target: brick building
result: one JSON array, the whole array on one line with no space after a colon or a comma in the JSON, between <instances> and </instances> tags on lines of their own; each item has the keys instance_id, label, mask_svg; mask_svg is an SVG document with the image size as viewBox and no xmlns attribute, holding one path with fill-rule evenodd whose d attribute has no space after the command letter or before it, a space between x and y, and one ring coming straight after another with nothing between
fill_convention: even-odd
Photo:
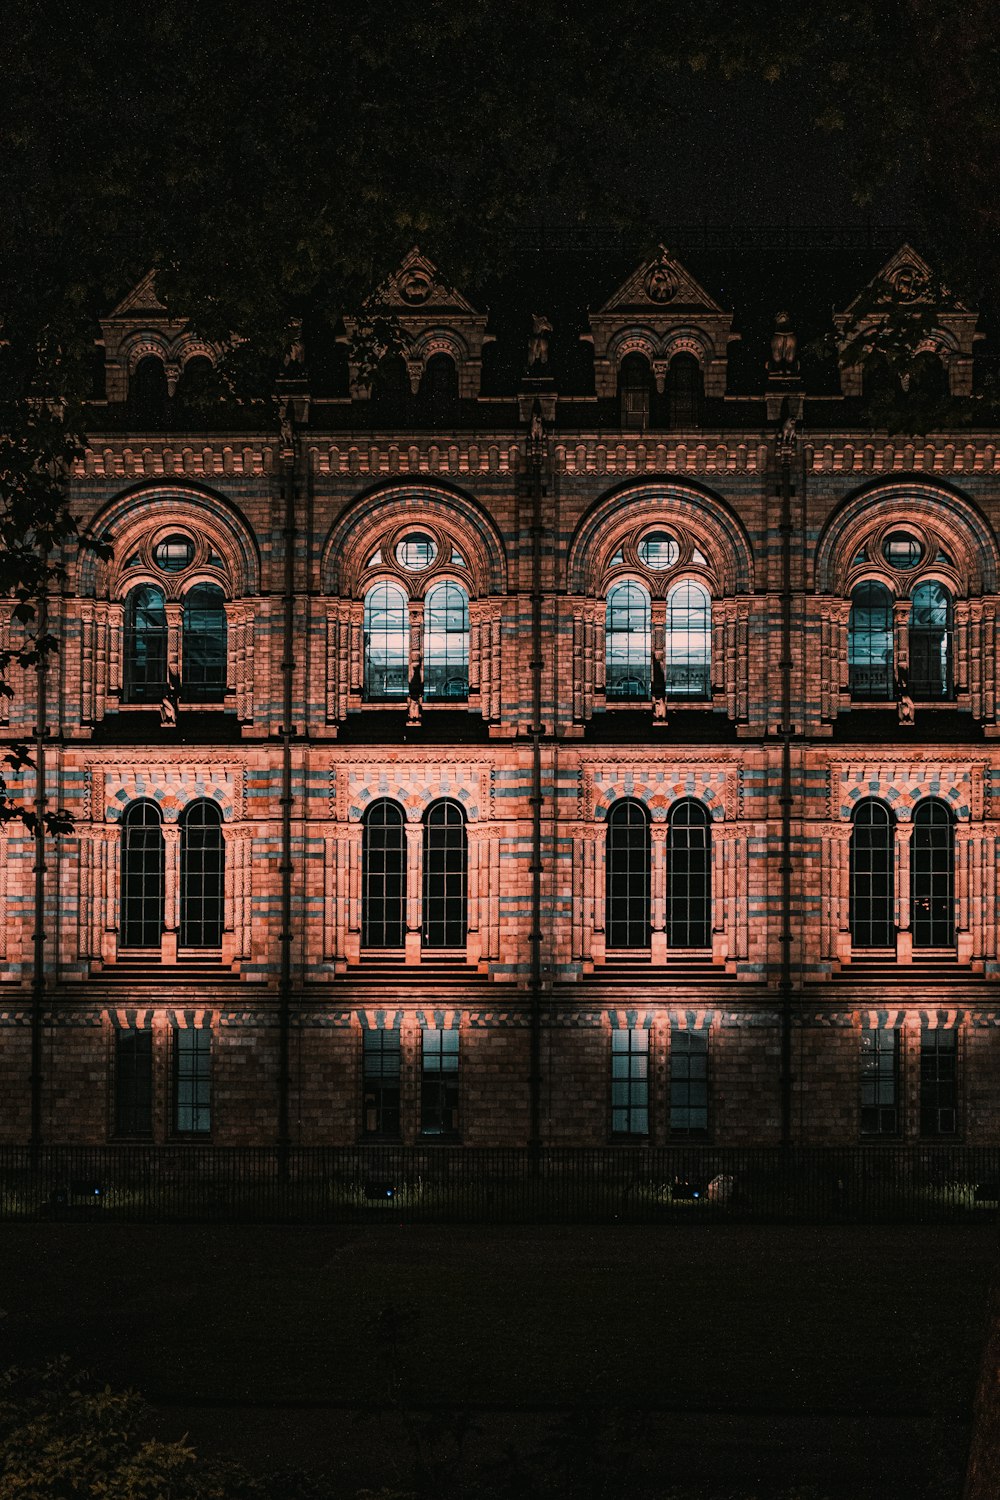
<instances>
[{"instance_id":1,"label":"brick building","mask_svg":"<svg viewBox=\"0 0 1000 1500\"><path fill-rule=\"evenodd\" d=\"M699 254L659 253L576 313L488 317L414 250L379 294L398 316L403 348L366 384L346 341L297 339L277 380L277 404L205 421L185 395L218 353L160 305L150 276L101 323L102 385L72 488L73 511L110 553L81 549L49 614L62 648L44 683L14 672L4 734L21 739L44 723L45 794L76 819L39 865L35 843L17 824L0 833L0 1139L63 1142L190 1138L225 1144L454 1140L470 1145L906 1140L994 1141L1000 1120L1000 1007L995 875L1000 824L1000 476L997 434L972 428L913 439L872 430L865 403L874 369L810 367L804 318L771 314L808 303L797 255L738 317L693 275ZM809 271L815 331L843 329L853 298L876 272L917 305L932 294L927 265L907 244L890 254L821 257ZM977 314L952 300L934 309L920 378L962 398L978 379ZM713 286L737 285L721 262Z\"/></svg>"}]
</instances>

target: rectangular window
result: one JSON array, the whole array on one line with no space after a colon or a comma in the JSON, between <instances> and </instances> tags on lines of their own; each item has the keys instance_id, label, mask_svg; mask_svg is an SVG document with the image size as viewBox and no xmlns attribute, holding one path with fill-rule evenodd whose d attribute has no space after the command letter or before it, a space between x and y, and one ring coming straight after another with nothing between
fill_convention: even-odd
<instances>
[{"instance_id":1,"label":"rectangular window","mask_svg":"<svg viewBox=\"0 0 1000 1500\"><path fill-rule=\"evenodd\" d=\"M671 1035L670 1072L670 1135L695 1139L708 1137L708 1029L675 1029Z\"/></svg>"},{"instance_id":2,"label":"rectangular window","mask_svg":"<svg viewBox=\"0 0 1000 1500\"><path fill-rule=\"evenodd\" d=\"M211 1127L211 1031L207 1028L184 1028L174 1032L174 1109L173 1126L175 1133L190 1135L208 1134Z\"/></svg>"},{"instance_id":3,"label":"rectangular window","mask_svg":"<svg viewBox=\"0 0 1000 1500\"><path fill-rule=\"evenodd\" d=\"M147 1137L152 1135L152 1034L150 1030L128 1029L115 1032L115 1135L128 1137Z\"/></svg>"},{"instance_id":4,"label":"rectangular window","mask_svg":"<svg viewBox=\"0 0 1000 1500\"><path fill-rule=\"evenodd\" d=\"M898 1067L899 1057L898 1034L894 1029L880 1028L861 1032L861 1135L866 1136L889 1136L898 1134L899 1124L898 1099Z\"/></svg>"},{"instance_id":5,"label":"rectangular window","mask_svg":"<svg viewBox=\"0 0 1000 1500\"><path fill-rule=\"evenodd\" d=\"M421 1134L428 1137L456 1137L458 1132L458 1105L459 1031L425 1028L422 1034Z\"/></svg>"},{"instance_id":6,"label":"rectangular window","mask_svg":"<svg viewBox=\"0 0 1000 1500\"><path fill-rule=\"evenodd\" d=\"M649 1137L649 1097L648 1074L649 1032L644 1028L614 1029L611 1033L611 1079L612 1133L616 1136Z\"/></svg>"},{"instance_id":7,"label":"rectangular window","mask_svg":"<svg viewBox=\"0 0 1000 1500\"><path fill-rule=\"evenodd\" d=\"M399 1030L382 1030L363 1031L363 1131L366 1136L396 1139L400 1132L400 1093L401 1051Z\"/></svg>"},{"instance_id":8,"label":"rectangular window","mask_svg":"<svg viewBox=\"0 0 1000 1500\"><path fill-rule=\"evenodd\" d=\"M927 1137L954 1136L957 1131L957 1029L923 1029L921 1036L920 1071L920 1135Z\"/></svg>"}]
</instances>

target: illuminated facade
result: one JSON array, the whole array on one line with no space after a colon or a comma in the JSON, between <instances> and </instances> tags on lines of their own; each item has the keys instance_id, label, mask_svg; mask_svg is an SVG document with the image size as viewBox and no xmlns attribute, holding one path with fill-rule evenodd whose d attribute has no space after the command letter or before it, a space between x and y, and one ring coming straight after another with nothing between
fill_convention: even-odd
<instances>
[{"instance_id":1,"label":"illuminated facade","mask_svg":"<svg viewBox=\"0 0 1000 1500\"><path fill-rule=\"evenodd\" d=\"M74 512L112 552L73 555L67 592L50 606L61 648L45 689L47 797L76 819L37 873L33 841L14 824L0 836L2 1138L10 1141L203 1140L224 1144L458 1140L465 1145L906 1140L994 1141L1000 1120L997 863L1000 828L1000 461L995 434L970 429L923 438L889 437L865 425L863 370L814 391L789 317L735 354L734 318L666 251L641 266L576 330L539 315L505 367L503 337L414 250L381 294L397 313L405 347L367 386L341 344L320 377L307 337L293 346L263 423L186 424L184 386L217 353L159 307L150 277L102 325L105 388L72 486ZM976 315L957 305L942 309L926 352L926 376L961 397L972 391ZM35 677L14 673L5 734L23 738L38 721ZM927 267L905 246L882 269L901 292L920 298ZM36 940L35 891L45 885L44 923Z\"/></svg>"}]
</instances>

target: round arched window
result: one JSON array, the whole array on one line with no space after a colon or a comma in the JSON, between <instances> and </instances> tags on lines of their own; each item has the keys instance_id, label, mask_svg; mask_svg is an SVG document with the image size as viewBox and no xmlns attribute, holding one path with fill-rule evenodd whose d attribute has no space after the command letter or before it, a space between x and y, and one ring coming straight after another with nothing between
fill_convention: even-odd
<instances>
[{"instance_id":1,"label":"round arched window","mask_svg":"<svg viewBox=\"0 0 1000 1500\"><path fill-rule=\"evenodd\" d=\"M437 545L431 536L422 532L413 532L404 537L396 546L396 559L401 566L410 571L416 572L424 570L432 565L437 555Z\"/></svg>"},{"instance_id":2,"label":"round arched window","mask_svg":"<svg viewBox=\"0 0 1000 1500\"><path fill-rule=\"evenodd\" d=\"M893 568L903 571L908 571L917 567L923 556L923 546L916 537L906 531L893 531L884 541L882 551L886 560Z\"/></svg>"},{"instance_id":3,"label":"round arched window","mask_svg":"<svg viewBox=\"0 0 1000 1500\"><path fill-rule=\"evenodd\" d=\"M188 537L179 533L168 536L155 545L153 556L157 567L166 572L180 572L193 561L195 550L194 542Z\"/></svg>"},{"instance_id":4,"label":"round arched window","mask_svg":"<svg viewBox=\"0 0 1000 1500\"><path fill-rule=\"evenodd\" d=\"M670 568L677 562L679 555L679 546L675 539L665 531L651 531L639 542L638 555L643 564L652 570L661 571Z\"/></svg>"}]
</instances>

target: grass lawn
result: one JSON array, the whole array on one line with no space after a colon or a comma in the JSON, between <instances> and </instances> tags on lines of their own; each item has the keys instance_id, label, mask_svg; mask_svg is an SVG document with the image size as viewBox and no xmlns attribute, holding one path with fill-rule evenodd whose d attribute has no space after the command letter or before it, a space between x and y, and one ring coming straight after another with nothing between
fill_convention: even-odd
<instances>
[{"instance_id":1,"label":"grass lawn","mask_svg":"<svg viewBox=\"0 0 1000 1500\"><path fill-rule=\"evenodd\" d=\"M511 1443L531 1471L533 1450L579 1456L579 1475L565 1492L598 1495L668 1494L670 1483L762 1484L803 1482L830 1496L918 1496L925 1481L959 1465L998 1245L989 1227L785 1227L733 1225L481 1228L394 1224L309 1230L271 1226L4 1225L0 1231L0 1333L9 1361L64 1350L114 1384L135 1385L157 1405L160 1431L267 1466L299 1463L333 1467L348 1484L405 1479L415 1410L429 1412L426 1441L441 1459L452 1449L464 1407L476 1426L465 1453L472 1470Z\"/></svg>"}]
</instances>

